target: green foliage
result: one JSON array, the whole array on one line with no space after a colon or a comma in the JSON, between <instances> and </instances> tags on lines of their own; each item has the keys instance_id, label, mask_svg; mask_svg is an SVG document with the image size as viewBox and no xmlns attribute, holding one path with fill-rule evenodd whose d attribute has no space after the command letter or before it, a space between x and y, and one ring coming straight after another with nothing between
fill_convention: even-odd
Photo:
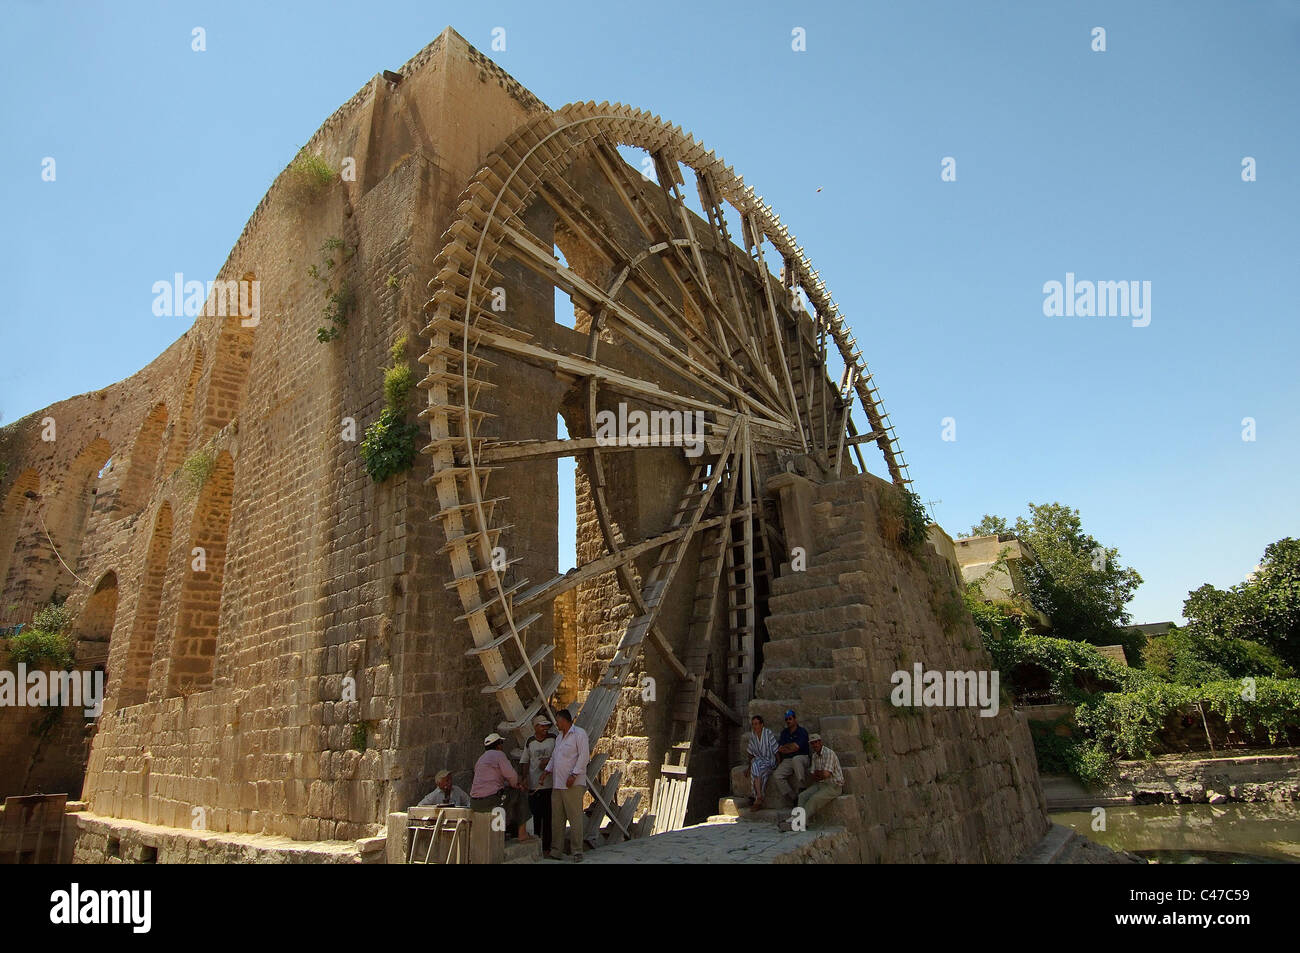
<instances>
[{"instance_id":1,"label":"green foliage","mask_svg":"<svg viewBox=\"0 0 1300 953\"><path fill-rule=\"evenodd\" d=\"M352 725L351 742L351 747L356 750L363 752L367 749L368 731L369 725L365 722L359 722Z\"/></svg>"},{"instance_id":2,"label":"green foliage","mask_svg":"<svg viewBox=\"0 0 1300 953\"><path fill-rule=\"evenodd\" d=\"M334 182L338 172L321 155L303 152L298 155L289 166L289 181L297 197L302 200L318 197Z\"/></svg>"},{"instance_id":3,"label":"green foliage","mask_svg":"<svg viewBox=\"0 0 1300 953\"><path fill-rule=\"evenodd\" d=\"M1002 535L1010 532L1007 522L1004 518L993 515L985 514L979 523L975 524L967 535L971 537L991 535Z\"/></svg>"},{"instance_id":4,"label":"green foliage","mask_svg":"<svg viewBox=\"0 0 1300 953\"><path fill-rule=\"evenodd\" d=\"M386 401L390 407L405 407L414 383L414 375L409 365L401 364L385 370L384 379L384 390Z\"/></svg>"},{"instance_id":5,"label":"green foliage","mask_svg":"<svg viewBox=\"0 0 1300 953\"><path fill-rule=\"evenodd\" d=\"M323 312L324 316L331 324L327 327L323 326L317 328L317 340L322 343L327 343L337 339L348 325L350 314L355 305L355 295L345 280L338 289L327 293L326 304Z\"/></svg>"},{"instance_id":6,"label":"green foliage","mask_svg":"<svg viewBox=\"0 0 1300 953\"><path fill-rule=\"evenodd\" d=\"M71 639L57 631L46 631L34 626L24 628L20 634L9 637L9 648L13 665L23 663L30 669L70 670L73 664L73 644Z\"/></svg>"},{"instance_id":7,"label":"green foliage","mask_svg":"<svg viewBox=\"0 0 1300 953\"><path fill-rule=\"evenodd\" d=\"M915 549L925 543L928 537L929 526L930 522L928 514L919 495L911 491L903 490L903 506L904 530L902 541L906 545Z\"/></svg>"},{"instance_id":8,"label":"green foliage","mask_svg":"<svg viewBox=\"0 0 1300 953\"><path fill-rule=\"evenodd\" d=\"M216 462L216 454L211 448L205 447L197 451L188 458L181 467L194 493L201 490L214 471Z\"/></svg>"},{"instance_id":9,"label":"green foliage","mask_svg":"<svg viewBox=\"0 0 1300 953\"><path fill-rule=\"evenodd\" d=\"M64 601L52 601L33 614L32 627L49 633L65 634L71 629L74 618L73 614Z\"/></svg>"},{"instance_id":10,"label":"green foliage","mask_svg":"<svg viewBox=\"0 0 1300 953\"><path fill-rule=\"evenodd\" d=\"M1267 647L1254 641L1203 633L1192 628L1183 628L1149 640L1143 651L1144 665L1147 671L1165 680L1191 686L1238 677L1266 675L1277 678L1293 678L1293 670Z\"/></svg>"},{"instance_id":11,"label":"green foliage","mask_svg":"<svg viewBox=\"0 0 1300 953\"><path fill-rule=\"evenodd\" d=\"M390 356L393 363L384 373L384 389L387 405L395 411L406 409L411 391L414 385L414 375L405 355L408 339L403 335L390 347Z\"/></svg>"},{"instance_id":12,"label":"green foliage","mask_svg":"<svg viewBox=\"0 0 1300 953\"><path fill-rule=\"evenodd\" d=\"M986 639L985 644L1005 686L1023 689L1033 674L1045 673L1049 692L1056 701L1071 703L1085 702L1100 692L1121 690L1143 684L1152 677L1140 670L1127 668L1104 655L1091 645L1066 639L1024 633L1010 638Z\"/></svg>"},{"instance_id":13,"label":"green foliage","mask_svg":"<svg viewBox=\"0 0 1300 953\"><path fill-rule=\"evenodd\" d=\"M416 424L407 424L402 413L386 407L378 419L367 428L360 450L368 473L376 483L382 482L391 476L409 469L413 464L417 448L416 443L420 430Z\"/></svg>"},{"instance_id":14,"label":"green foliage","mask_svg":"<svg viewBox=\"0 0 1300 953\"><path fill-rule=\"evenodd\" d=\"M1125 607L1143 580L1135 570L1121 566L1117 549L1105 547L1083 530L1079 511L1057 503L1029 504L1030 518L1018 517L1011 530L1032 552L1037 561L1028 560L1021 566L1031 604L1049 617L1055 634L1099 645L1124 644L1130 664L1139 664L1142 638L1125 631L1131 620ZM987 515L972 530L1006 532L1006 521L1000 517Z\"/></svg>"},{"instance_id":15,"label":"green foliage","mask_svg":"<svg viewBox=\"0 0 1300 953\"><path fill-rule=\"evenodd\" d=\"M322 314L330 324L318 328L316 334L318 342L327 343L338 339L348 325L350 316L355 307L356 299L355 293L347 281L342 278L336 288L333 282L336 277L335 269L349 260L356 251L336 236L330 236L324 242L320 250L323 268L315 263L308 266L307 273L312 279L324 286L325 303Z\"/></svg>"},{"instance_id":16,"label":"green foliage","mask_svg":"<svg viewBox=\"0 0 1300 953\"><path fill-rule=\"evenodd\" d=\"M1194 713L1199 701L1207 714L1214 712L1245 739L1261 743L1276 744L1287 741L1289 736L1300 732L1300 679L1257 678L1255 682L1255 699L1243 698L1243 683L1237 680L1218 681L1199 686L1182 686L1152 679L1134 690L1101 695L1076 709L1075 718L1081 729L1108 750L1123 758L1147 758L1161 749L1160 736L1175 718Z\"/></svg>"},{"instance_id":17,"label":"green foliage","mask_svg":"<svg viewBox=\"0 0 1300 953\"><path fill-rule=\"evenodd\" d=\"M878 739L869 729L863 728L860 734L860 740L863 746L867 760L875 760L880 754Z\"/></svg>"},{"instance_id":18,"label":"green foliage","mask_svg":"<svg viewBox=\"0 0 1300 953\"><path fill-rule=\"evenodd\" d=\"M928 537L929 518L918 495L907 490L892 486L882 486L880 493L881 513L886 537L916 552Z\"/></svg>"},{"instance_id":19,"label":"green foliage","mask_svg":"<svg viewBox=\"0 0 1300 953\"><path fill-rule=\"evenodd\" d=\"M386 286L391 289L397 288L400 284L400 279L396 274L390 273L386 279Z\"/></svg>"},{"instance_id":20,"label":"green foliage","mask_svg":"<svg viewBox=\"0 0 1300 953\"><path fill-rule=\"evenodd\" d=\"M1204 636L1246 640L1264 645L1294 669L1300 669L1300 540L1287 537L1268 545L1259 568L1251 579L1226 590L1219 590L1207 583L1191 593L1184 604L1184 614L1192 630Z\"/></svg>"},{"instance_id":21,"label":"green foliage","mask_svg":"<svg viewBox=\"0 0 1300 953\"><path fill-rule=\"evenodd\" d=\"M1096 788L1114 777L1116 770L1115 760L1094 740L1079 736L1076 728L1066 734L1058 733L1058 727L1068 724L1072 719L1067 715L1051 721L1030 721L1030 728L1040 773L1071 775L1090 788Z\"/></svg>"},{"instance_id":22,"label":"green foliage","mask_svg":"<svg viewBox=\"0 0 1300 953\"><path fill-rule=\"evenodd\" d=\"M992 639L1016 638L1029 632L1028 614L1024 607L1019 606L1012 602L991 603L984 600L979 580L967 583L962 593L962 598L976 626L980 631L986 643Z\"/></svg>"}]
</instances>

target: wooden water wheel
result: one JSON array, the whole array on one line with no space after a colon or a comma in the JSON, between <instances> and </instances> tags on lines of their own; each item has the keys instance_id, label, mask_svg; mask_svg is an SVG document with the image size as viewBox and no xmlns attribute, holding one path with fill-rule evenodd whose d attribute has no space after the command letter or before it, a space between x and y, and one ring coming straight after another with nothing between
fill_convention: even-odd
<instances>
[{"instance_id":1,"label":"wooden water wheel","mask_svg":"<svg viewBox=\"0 0 1300 953\"><path fill-rule=\"evenodd\" d=\"M528 122L496 150L462 194L457 219L446 232L427 306L426 409L437 512L470 640L504 716L499 729L522 740L534 715L549 709L561 675L549 672L553 641L529 645L528 629L547 616L559 594L615 573L629 609L614 650L576 716L594 744L603 736L645 642L651 642L675 674L671 735L661 777L686 777L700 704L711 704L738 722L752 694L765 584L783 547L763 482L795 457L835 474L866 444L875 443L895 484L907 484L905 464L860 352L821 280L771 209L720 160L682 130L644 112L618 105L578 103ZM577 458L586 477L604 551L568 572L535 583L514 579L504 554L528 548L502 517L511 502L489 490L492 473L561 456ZM606 473L610 455L672 455L683 474L681 485L664 488L677 503L663 526L628 536ZM509 419L486 409L486 394L515 383L519 367L546 369L564 384L570 436L516 434ZM508 293L523 273L539 288L557 289L571 298L576 316L570 347L540 338L537 326L513 321ZM595 757L589 772L594 805L587 838L622 837L637 833L635 797L618 804L618 774L598 783L604 757ZM703 421L703 433L689 446L684 433L601 436L615 404ZM671 590L677 599L693 599L687 632L664 633L661 613ZM727 634L726 672L709 673L722 692L706 687L709 647L722 626ZM623 160L619 146L645 150L648 165L640 171ZM690 211L682 189L691 177L703 216ZM561 239L582 263L572 265L554 249ZM868 432L858 433L850 411L860 406Z\"/></svg>"}]
</instances>

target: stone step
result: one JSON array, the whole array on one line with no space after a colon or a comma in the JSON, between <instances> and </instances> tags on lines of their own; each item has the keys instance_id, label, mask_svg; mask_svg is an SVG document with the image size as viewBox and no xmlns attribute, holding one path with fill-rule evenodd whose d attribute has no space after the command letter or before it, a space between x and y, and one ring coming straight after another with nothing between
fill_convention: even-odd
<instances>
[{"instance_id":1,"label":"stone step","mask_svg":"<svg viewBox=\"0 0 1300 953\"><path fill-rule=\"evenodd\" d=\"M803 571L794 571L788 563L783 563L780 575L773 581L771 590L773 595L781 595L827 585L838 585L839 576L844 573L862 570L862 558L847 558L826 563L821 566L811 565Z\"/></svg>"},{"instance_id":2,"label":"stone step","mask_svg":"<svg viewBox=\"0 0 1300 953\"><path fill-rule=\"evenodd\" d=\"M772 614L766 621L770 644L783 639L801 640L810 636L825 634L839 634L868 627L872 617L871 607L861 603L846 605L826 606L799 613Z\"/></svg>"},{"instance_id":3,"label":"stone step","mask_svg":"<svg viewBox=\"0 0 1300 953\"><path fill-rule=\"evenodd\" d=\"M769 600L769 615L792 614L800 614L823 608L862 603L861 596L846 590L836 581L829 584L822 584L777 595L772 595Z\"/></svg>"},{"instance_id":4,"label":"stone step","mask_svg":"<svg viewBox=\"0 0 1300 953\"><path fill-rule=\"evenodd\" d=\"M763 649L764 668L807 667L834 668L834 651L847 643L857 642L861 636L855 632L837 632L831 633L811 634L803 638L785 638L764 644Z\"/></svg>"},{"instance_id":5,"label":"stone step","mask_svg":"<svg viewBox=\"0 0 1300 953\"><path fill-rule=\"evenodd\" d=\"M824 668L787 668L773 667L765 665L755 683L755 693L757 698L777 697L796 697L806 702L809 696L803 691L805 686L826 686L827 691L818 693L819 698L829 700L833 691L830 687L834 679L834 673Z\"/></svg>"}]
</instances>

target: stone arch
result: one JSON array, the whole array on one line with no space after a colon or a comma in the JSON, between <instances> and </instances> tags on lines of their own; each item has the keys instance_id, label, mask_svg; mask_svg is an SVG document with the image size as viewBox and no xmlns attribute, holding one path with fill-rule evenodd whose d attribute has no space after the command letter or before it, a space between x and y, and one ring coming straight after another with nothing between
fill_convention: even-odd
<instances>
[{"instance_id":1,"label":"stone arch","mask_svg":"<svg viewBox=\"0 0 1300 953\"><path fill-rule=\"evenodd\" d=\"M78 617L74 632L77 643L77 662L84 667L92 667L106 662L118 604L118 578L115 572L110 570L101 577Z\"/></svg>"},{"instance_id":2,"label":"stone arch","mask_svg":"<svg viewBox=\"0 0 1300 953\"><path fill-rule=\"evenodd\" d=\"M168 476L181 466L187 456L192 432L195 400L199 382L202 376L204 365L204 351L201 344L196 344L192 356L190 370L181 399L181 407L180 414L171 426L171 434L164 459L164 476Z\"/></svg>"},{"instance_id":3,"label":"stone arch","mask_svg":"<svg viewBox=\"0 0 1300 953\"><path fill-rule=\"evenodd\" d=\"M40 476L34 469L27 469L18 474L6 495L0 514L0 595L8 589L6 583L13 556L17 549L20 535L34 501L26 497L27 493L40 494Z\"/></svg>"},{"instance_id":4,"label":"stone arch","mask_svg":"<svg viewBox=\"0 0 1300 953\"><path fill-rule=\"evenodd\" d=\"M142 423L131 451L129 467L119 498L120 508L128 515L138 512L148 499L149 491L154 480L168 418L166 403L158 403Z\"/></svg>"},{"instance_id":5,"label":"stone arch","mask_svg":"<svg viewBox=\"0 0 1300 953\"><path fill-rule=\"evenodd\" d=\"M27 508L10 557L3 598L5 607L16 604L18 618L29 618L33 611L57 593L66 597L78 583L73 574L79 559L88 522L96 497L100 477L111 457L111 447L104 438L96 438L81 451L69 466L64 477L55 490L40 492L34 485L27 488L39 497Z\"/></svg>"},{"instance_id":6,"label":"stone arch","mask_svg":"<svg viewBox=\"0 0 1300 953\"><path fill-rule=\"evenodd\" d=\"M228 532L233 490L233 459L227 451L221 451L217 456L212 472L202 487L195 509L191 530L191 545L188 551L174 633L167 695L171 696L209 689L213 681ZM203 569L196 571L196 547L202 548Z\"/></svg>"},{"instance_id":7,"label":"stone arch","mask_svg":"<svg viewBox=\"0 0 1300 953\"><path fill-rule=\"evenodd\" d=\"M138 599L123 671L118 687L118 708L141 703L146 700L160 613L161 602L173 532L173 519L171 505L165 501L159 508L150 538L139 585Z\"/></svg>"},{"instance_id":8,"label":"stone arch","mask_svg":"<svg viewBox=\"0 0 1300 953\"><path fill-rule=\"evenodd\" d=\"M243 324L244 319L237 313L232 315L216 317L221 326L207 387L201 426L202 439L206 439L228 424L238 413L245 395L248 373L252 355L254 329ZM241 279L241 287L257 280L251 272Z\"/></svg>"}]
</instances>

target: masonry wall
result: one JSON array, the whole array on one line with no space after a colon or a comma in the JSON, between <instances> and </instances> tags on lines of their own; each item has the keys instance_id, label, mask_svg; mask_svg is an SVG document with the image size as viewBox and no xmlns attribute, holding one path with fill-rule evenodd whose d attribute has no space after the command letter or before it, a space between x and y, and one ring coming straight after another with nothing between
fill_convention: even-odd
<instances>
[{"instance_id":1,"label":"masonry wall","mask_svg":"<svg viewBox=\"0 0 1300 953\"><path fill-rule=\"evenodd\" d=\"M488 152L531 113L545 107L450 30L403 67L399 84L377 77L332 116L305 147L339 169L352 159L356 176L313 191L287 170L266 194L216 279L260 281L260 323L205 315L144 370L102 391L69 399L0 430L0 451L9 468L0 490L0 623L22 622L52 597L64 597L90 628L78 633L78 660L108 664L108 696L85 771L85 794L95 814L168 825L315 839L356 839L381 829L385 816L426 794L437 769L451 767L462 785L498 714L459 630L446 637L459 606L437 581L445 576L441 536L422 488L428 463L376 485L365 471L357 445L383 406L382 376L391 345L404 335L414 369L431 267L462 188ZM0 708L0 786L5 794L31 793L31 753L9 740L27 736L31 713ZM65 739L47 744L43 764L60 763L60 784L77 794L86 757L84 719ZM346 282L356 304L337 341L318 343L328 295ZM93 592L111 573L119 593L110 621ZM41 440L42 419L57 423L57 439Z\"/></svg>"},{"instance_id":2,"label":"masonry wall","mask_svg":"<svg viewBox=\"0 0 1300 953\"><path fill-rule=\"evenodd\" d=\"M788 564L774 584L763 667L750 710L779 732L783 710L793 706L808 731L819 731L845 767L845 792L816 822L843 825L855 836L857 856L862 862L1010 862L1039 841L1049 826L1027 723L1003 695L996 717L982 717L976 707L894 707L892 674L921 662L926 670L987 672L993 667L971 619L961 608L946 560L925 544L914 551L899 544L900 512L893 486L867 474L819 486L796 478L785 478L782 505L788 542L808 549L808 570L791 573Z\"/></svg>"}]
</instances>

